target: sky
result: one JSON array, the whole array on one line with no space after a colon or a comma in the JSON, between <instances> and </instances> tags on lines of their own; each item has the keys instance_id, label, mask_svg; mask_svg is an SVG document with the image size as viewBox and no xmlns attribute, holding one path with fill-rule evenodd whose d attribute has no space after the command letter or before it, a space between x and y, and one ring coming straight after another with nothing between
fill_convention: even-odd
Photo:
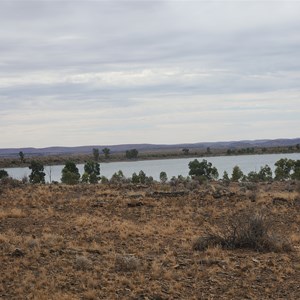
<instances>
[{"instance_id":1,"label":"sky","mask_svg":"<svg viewBox=\"0 0 300 300\"><path fill-rule=\"evenodd\" d=\"M300 1L254 1L250 0L230 1L138 1L114 0L108 1L0 0L0 148L126 144L133 143L152 143L165 144L258 139L295 138L300 136Z\"/></svg>"}]
</instances>

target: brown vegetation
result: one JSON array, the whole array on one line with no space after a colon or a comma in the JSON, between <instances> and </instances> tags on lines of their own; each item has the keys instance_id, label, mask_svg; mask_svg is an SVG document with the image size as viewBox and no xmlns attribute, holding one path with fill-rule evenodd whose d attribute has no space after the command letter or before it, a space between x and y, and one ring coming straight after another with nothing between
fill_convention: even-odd
<instances>
[{"instance_id":1,"label":"brown vegetation","mask_svg":"<svg viewBox=\"0 0 300 300\"><path fill-rule=\"evenodd\" d=\"M0 299L7 299L248 299L300 299L300 219L299 215L300 203L297 192L297 184L286 182L263 183L248 187L237 183L230 183L228 187L216 182L194 186L191 190L183 186L175 187L166 185L140 186L77 185L73 186L55 185L2 185L0 196Z\"/></svg>"}]
</instances>

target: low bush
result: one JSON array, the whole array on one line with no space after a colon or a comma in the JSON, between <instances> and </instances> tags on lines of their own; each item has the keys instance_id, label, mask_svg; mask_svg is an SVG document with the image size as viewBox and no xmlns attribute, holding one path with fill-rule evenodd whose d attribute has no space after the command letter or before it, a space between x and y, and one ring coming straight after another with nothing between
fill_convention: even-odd
<instances>
[{"instance_id":1,"label":"low bush","mask_svg":"<svg viewBox=\"0 0 300 300\"><path fill-rule=\"evenodd\" d=\"M208 231L205 235L201 237L194 243L193 248L195 250L202 251L212 246L220 246L225 249L241 249L245 248L263 252L287 252L292 250L292 247L289 241L284 237L277 234L272 230L273 226L272 222L261 212L248 211L232 216L229 220L223 230L211 231L213 230Z\"/></svg>"},{"instance_id":2,"label":"low bush","mask_svg":"<svg viewBox=\"0 0 300 300\"><path fill-rule=\"evenodd\" d=\"M12 188L20 187L24 184L21 181L10 177L5 177L0 180L0 186Z\"/></svg>"},{"instance_id":3,"label":"low bush","mask_svg":"<svg viewBox=\"0 0 300 300\"><path fill-rule=\"evenodd\" d=\"M115 269L118 271L127 272L136 271L140 266L140 260L134 256L132 255L118 255L116 256L115 265Z\"/></svg>"}]
</instances>

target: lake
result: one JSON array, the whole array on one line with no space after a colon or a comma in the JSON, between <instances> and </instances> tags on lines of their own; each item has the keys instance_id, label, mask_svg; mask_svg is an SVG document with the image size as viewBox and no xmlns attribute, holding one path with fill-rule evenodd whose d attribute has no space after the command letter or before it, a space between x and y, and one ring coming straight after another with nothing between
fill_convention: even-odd
<instances>
[{"instance_id":1,"label":"lake","mask_svg":"<svg viewBox=\"0 0 300 300\"><path fill-rule=\"evenodd\" d=\"M101 176L105 176L109 179L117 170L122 170L126 177L131 177L134 172L138 173L141 169L145 172L147 176L152 176L154 179L159 180L159 175L161 171L165 171L170 179L171 177L180 175L187 176L189 171L188 163L196 158L200 161L205 159L213 164L218 169L219 175L222 179L223 171L227 171L230 177L234 166L238 165L245 174L247 174L251 171L259 171L261 167L267 164L271 167L274 173L275 165L274 167L275 162L282 158L287 158L295 160L300 160L300 153L295 153L291 154L274 154L252 155L228 156L192 158L169 159L157 160L139 161L100 163L101 172ZM62 165L58 165L54 166L45 166L46 181L50 183L50 173L52 181L60 181L61 175ZM20 179L25 176L29 176L31 170L27 167L23 168L6 168L6 170L12 178ZM83 164L78 164L77 166L81 174L83 173Z\"/></svg>"}]
</instances>

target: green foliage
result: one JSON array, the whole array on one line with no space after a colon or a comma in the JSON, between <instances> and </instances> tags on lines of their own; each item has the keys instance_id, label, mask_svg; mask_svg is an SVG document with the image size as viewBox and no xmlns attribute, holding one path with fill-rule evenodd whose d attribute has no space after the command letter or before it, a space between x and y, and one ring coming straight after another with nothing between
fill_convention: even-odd
<instances>
[{"instance_id":1,"label":"green foliage","mask_svg":"<svg viewBox=\"0 0 300 300\"><path fill-rule=\"evenodd\" d=\"M84 166L84 173L82 176L82 182L96 184L94 183L98 183L100 179L100 167L99 163L92 161L88 161Z\"/></svg>"},{"instance_id":2,"label":"green foliage","mask_svg":"<svg viewBox=\"0 0 300 300\"><path fill-rule=\"evenodd\" d=\"M140 182L141 184L145 184L146 180L146 176L145 172L141 170L139 173Z\"/></svg>"},{"instance_id":3,"label":"green foliage","mask_svg":"<svg viewBox=\"0 0 300 300\"><path fill-rule=\"evenodd\" d=\"M138 175L135 173L132 174L131 182L135 184L144 184L149 183L153 181L153 178L151 176L149 177L146 176L145 172L141 170Z\"/></svg>"},{"instance_id":4,"label":"green foliage","mask_svg":"<svg viewBox=\"0 0 300 300\"><path fill-rule=\"evenodd\" d=\"M290 159L285 158L278 160L275 164L276 168L275 171L275 179L278 180L286 180L291 178L291 176L290 172L292 171L294 163L294 161Z\"/></svg>"},{"instance_id":5,"label":"green foliage","mask_svg":"<svg viewBox=\"0 0 300 300\"><path fill-rule=\"evenodd\" d=\"M227 171L224 171L223 176L223 181L227 183L230 182L230 179L228 174Z\"/></svg>"},{"instance_id":6,"label":"green foliage","mask_svg":"<svg viewBox=\"0 0 300 300\"><path fill-rule=\"evenodd\" d=\"M167 182L168 178L166 172L162 171L161 173L160 171L160 180L162 184L163 182L163 184Z\"/></svg>"},{"instance_id":7,"label":"green foliage","mask_svg":"<svg viewBox=\"0 0 300 300\"><path fill-rule=\"evenodd\" d=\"M126 181L126 178L121 170L118 170L120 171L114 173L111 178L110 181L112 183L121 183Z\"/></svg>"},{"instance_id":8,"label":"green foliage","mask_svg":"<svg viewBox=\"0 0 300 300\"><path fill-rule=\"evenodd\" d=\"M239 167L240 166L235 166L233 169L232 176L231 180L235 182L238 182L239 181L243 178L244 174L243 173Z\"/></svg>"},{"instance_id":9,"label":"green foliage","mask_svg":"<svg viewBox=\"0 0 300 300\"><path fill-rule=\"evenodd\" d=\"M20 150L19 155L21 163L24 163L25 161L25 156L23 152L21 151Z\"/></svg>"},{"instance_id":10,"label":"green foliage","mask_svg":"<svg viewBox=\"0 0 300 300\"><path fill-rule=\"evenodd\" d=\"M80 179L80 174L78 168L77 168L75 163L71 161L67 161L63 169L62 168L62 173L61 182L66 184L73 185L78 184Z\"/></svg>"},{"instance_id":11,"label":"green foliage","mask_svg":"<svg viewBox=\"0 0 300 300\"><path fill-rule=\"evenodd\" d=\"M253 171L252 171L250 172L249 172L247 176L247 180L251 182L259 182L259 174L257 172Z\"/></svg>"},{"instance_id":12,"label":"green foliage","mask_svg":"<svg viewBox=\"0 0 300 300\"><path fill-rule=\"evenodd\" d=\"M101 183L104 184L108 184L109 182L108 178L104 176L101 176Z\"/></svg>"},{"instance_id":13,"label":"green foliage","mask_svg":"<svg viewBox=\"0 0 300 300\"><path fill-rule=\"evenodd\" d=\"M29 169L31 169L32 170L30 176L29 174L29 179L30 183L36 184L39 183L45 183L45 175L46 175L44 171L44 167L42 163L38 162L39 161L32 160L30 164Z\"/></svg>"},{"instance_id":14,"label":"green foliage","mask_svg":"<svg viewBox=\"0 0 300 300\"><path fill-rule=\"evenodd\" d=\"M188 155L189 153L189 149L187 148L183 148L182 151L184 154L184 155Z\"/></svg>"},{"instance_id":15,"label":"green foliage","mask_svg":"<svg viewBox=\"0 0 300 300\"><path fill-rule=\"evenodd\" d=\"M140 180L139 176L134 172L132 175L131 182L135 184L138 184Z\"/></svg>"},{"instance_id":16,"label":"green foliage","mask_svg":"<svg viewBox=\"0 0 300 300\"><path fill-rule=\"evenodd\" d=\"M217 179L219 175L217 169L211 165L213 164L204 159L200 162L196 159L193 161L189 162L189 166L190 172L189 170L189 175L196 177L203 178L210 180L213 179Z\"/></svg>"},{"instance_id":17,"label":"green foliage","mask_svg":"<svg viewBox=\"0 0 300 300\"><path fill-rule=\"evenodd\" d=\"M272 172L271 168L267 165L266 165L262 167L261 168L258 174L258 176L260 181L269 181L273 179L272 176Z\"/></svg>"},{"instance_id":18,"label":"green foliage","mask_svg":"<svg viewBox=\"0 0 300 300\"><path fill-rule=\"evenodd\" d=\"M93 153L94 161L98 162L100 157L99 149L95 148L93 148Z\"/></svg>"},{"instance_id":19,"label":"green foliage","mask_svg":"<svg viewBox=\"0 0 300 300\"><path fill-rule=\"evenodd\" d=\"M0 179L4 178L9 176L7 171L5 170L0 170Z\"/></svg>"},{"instance_id":20,"label":"green foliage","mask_svg":"<svg viewBox=\"0 0 300 300\"><path fill-rule=\"evenodd\" d=\"M105 148L103 149L102 150L102 151L105 157L105 159L108 159L110 154L110 149L109 148Z\"/></svg>"},{"instance_id":21,"label":"green foliage","mask_svg":"<svg viewBox=\"0 0 300 300\"><path fill-rule=\"evenodd\" d=\"M247 176L246 179L251 182L256 182L269 181L273 179L272 176L272 172L271 168L267 165L266 165L262 167L258 173L254 171L250 172Z\"/></svg>"},{"instance_id":22,"label":"green foliage","mask_svg":"<svg viewBox=\"0 0 300 300\"><path fill-rule=\"evenodd\" d=\"M294 160L293 168L293 172L294 172L291 176L292 179L295 180L300 180L300 160L296 160L295 162Z\"/></svg>"},{"instance_id":23,"label":"green foliage","mask_svg":"<svg viewBox=\"0 0 300 300\"><path fill-rule=\"evenodd\" d=\"M131 159L136 159L138 156L138 150L136 149L130 149L132 150L127 150L126 153L126 158Z\"/></svg>"}]
</instances>

